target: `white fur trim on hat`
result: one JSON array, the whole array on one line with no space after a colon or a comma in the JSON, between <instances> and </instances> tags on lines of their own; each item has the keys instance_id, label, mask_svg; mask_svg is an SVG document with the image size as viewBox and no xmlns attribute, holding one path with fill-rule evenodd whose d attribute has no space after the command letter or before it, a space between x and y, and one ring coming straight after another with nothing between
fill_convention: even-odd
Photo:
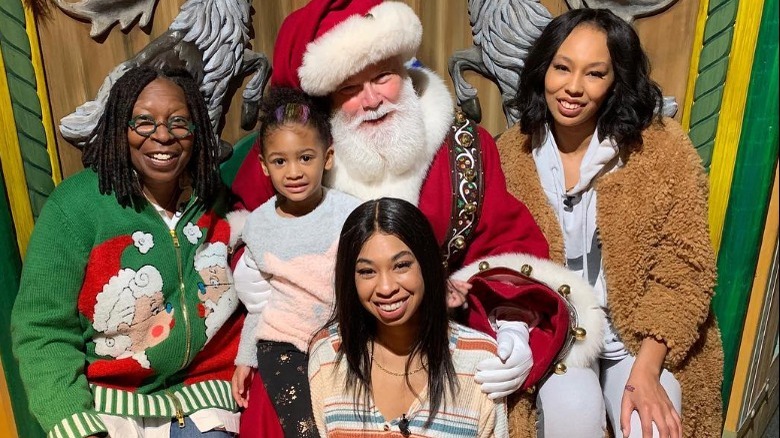
<instances>
[{"instance_id":1,"label":"white fur trim on hat","mask_svg":"<svg viewBox=\"0 0 780 438\"><path fill-rule=\"evenodd\" d=\"M228 250L226 245L221 242L213 242L209 243L204 243L196 253L194 263L195 269L199 271L212 266L216 266L224 268L228 267L227 262Z\"/></svg>"},{"instance_id":2,"label":"white fur trim on hat","mask_svg":"<svg viewBox=\"0 0 780 438\"><path fill-rule=\"evenodd\" d=\"M414 56L421 43L422 33L422 24L412 9L405 4L394 1L386 1L371 9L368 16L355 15L348 18L312 42L308 44L298 74L302 89L311 95L324 96L334 91L345 80L368 66L383 60L400 55L404 62Z\"/></svg>"},{"instance_id":3,"label":"white fur trim on hat","mask_svg":"<svg viewBox=\"0 0 780 438\"><path fill-rule=\"evenodd\" d=\"M453 279L465 281L478 272L480 263L487 262L490 267L506 267L519 271L523 265L529 265L532 270L529 277L546 285L556 292L564 284L570 286L570 293L568 299L577 312L577 321L571 323L586 330L586 337L582 340L577 340L563 361L566 366L573 367L588 367L597 358L603 347L603 332L605 325L606 317L598 302L593 288L579 275L554 262L524 254L512 253L481 259L466 266L451 275Z\"/></svg>"},{"instance_id":4,"label":"white fur trim on hat","mask_svg":"<svg viewBox=\"0 0 780 438\"><path fill-rule=\"evenodd\" d=\"M234 248L241 238L243 229L247 218L250 212L247 210L237 210L227 214L226 219L230 226L230 232L229 245Z\"/></svg>"}]
</instances>

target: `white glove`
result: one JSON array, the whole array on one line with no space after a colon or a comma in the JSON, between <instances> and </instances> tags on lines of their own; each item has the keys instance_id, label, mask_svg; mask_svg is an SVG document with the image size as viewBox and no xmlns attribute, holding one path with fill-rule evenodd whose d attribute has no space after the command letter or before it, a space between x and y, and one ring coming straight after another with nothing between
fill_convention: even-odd
<instances>
[{"instance_id":1,"label":"white glove","mask_svg":"<svg viewBox=\"0 0 780 438\"><path fill-rule=\"evenodd\" d=\"M267 302L271 294L271 288L270 284L260 271L248 250L246 249L238 261L233 273L234 285L238 297L247 309L250 314L259 314Z\"/></svg>"},{"instance_id":2,"label":"white glove","mask_svg":"<svg viewBox=\"0 0 780 438\"><path fill-rule=\"evenodd\" d=\"M477 366L478 371L474 380L481 385L482 392L488 394L489 399L495 399L508 396L520 388L527 377L533 365L533 360L529 343L529 328L525 322L517 321L499 321L497 334L498 356L483 360Z\"/></svg>"}]
</instances>

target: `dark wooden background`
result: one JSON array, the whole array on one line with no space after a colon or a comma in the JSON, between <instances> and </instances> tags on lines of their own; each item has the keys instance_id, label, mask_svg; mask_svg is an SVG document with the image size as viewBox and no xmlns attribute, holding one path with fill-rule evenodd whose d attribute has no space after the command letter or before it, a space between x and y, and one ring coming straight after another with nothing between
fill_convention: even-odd
<instances>
[{"instance_id":1,"label":"dark wooden background","mask_svg":"<svg viewBox=\"0 0 780 438\"><path fill-rule=\"evenodd\" d=\"M145 30L135 26L124 32L116 25L100 42L89 38L90 23L77 21L55 8L50 17L39 22L39 31L47 83L55 123L85 101L93 99L107 73L116 65L132 56L165 30L176 15L183 0L160 0L156 8L152 22ZM686 89L699 0L680 0L671 7L657 16L636 20L635 25L652 62L654 79L662 86L665 95L674 95L682 106ZM468 18L467 0L404 0L420 15L424 30L423 43L417 57L426 65L443 75L449 84L446 61L453 52L471 46L471 35ZM304 5L307 0L255 0L253 20L254 38L253 49L264 52L271 59L275 36L284 17L292 11ZM491 82L467 72L467 78L478 88L483 110L483 124L492 134L499 134L506 126L497 89ZM63 176L67 176L81 169L80 152L56 134ZM227 141L234 142L248 133L239 128L240 104L240 91L231 102L222 136ZM564 0L541 0L555 16L568 9Z\"/></svg>"}]
</instances>

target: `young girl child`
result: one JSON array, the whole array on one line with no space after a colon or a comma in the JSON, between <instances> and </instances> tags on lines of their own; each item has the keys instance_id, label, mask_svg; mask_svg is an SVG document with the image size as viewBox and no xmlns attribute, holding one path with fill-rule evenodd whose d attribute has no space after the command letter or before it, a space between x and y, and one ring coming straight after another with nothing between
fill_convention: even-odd
<instances>
[{"instance_id":1,"label":"young girl child","mask_svg":"<svg viewBox=\"0 0 780 438\"><path fill-rule=\"evenodd\" d=\"M663 102L658 86L650 79L648 61L634 28L608 10L580 9L562 14L549 24L531 49L522 74L520 90L514 106L520 113L520 125L504 133L499 141L508 187L527 205L549 241L551 255L589 281L610 318L600 358L592 368L571 368L565 373L552 375L540 388L536 407L542 410L543 437L602 437L609 417L615 437L720 437L721 416L722 349L716 323L709 307L715 281L715 262L708 235L706 178L698 156L678 123L653 113Z\"/></svg>"},{"instance_id":2,"label":"young girl child","mask_svg":"<svg viewBox=\"0 0 780 438\"><path fill-rule=\"evenodd\" d=\"M254 287L245 287L246 282L237 283L239 297L250 311L243 328L233 383L233 394L241 406L247 406L246 390L251 368L256 366L271 401L275 408L286 437L317 436L312 418L307 375L307 351L310 340L331 314L334 298L332 282L339 231L346 217L360 203L357 199L337 191L324 188L321 183L324 171L332 167L333 155L327 105L292 89L271 89L265 102L259 137L261 144L260 159L263 171L271 180L277 194L250 214L247 219L242 237L248 252L244 259L249 267L255 269L257 280ZM263 307L253 305L263 293L271 293Z\"/></svg>"},{"instance_id":3,"label":"young girl child","mask_svg":"<svg viewBox=\"0 0 780 438\"><path fill-rule=\"evenodd\" d=\"M450 321L447 313L445 276L438 245L428 220L416 207L404 200L384 198L363 203L347 218L340 239L335 273L336 312L328 325L313 341L309 363L309 374L314 417L321 437L377 435L428 437L508 437L504 399L490 400L474 379L477 364L484 359L496 356L496 342L489 336Z\"/></svg>"}]
</instances>

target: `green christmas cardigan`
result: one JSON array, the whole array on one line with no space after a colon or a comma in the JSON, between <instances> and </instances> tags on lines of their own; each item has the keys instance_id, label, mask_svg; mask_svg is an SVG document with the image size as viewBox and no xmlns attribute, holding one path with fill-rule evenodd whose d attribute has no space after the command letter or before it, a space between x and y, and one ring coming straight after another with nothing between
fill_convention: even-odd
<instances>
[{"instance_id":1,"label":"green christmas cardigan","mask_svg":"<svg viewBox=\"0 0 780 438\"><path fill-rule=\"evenodd\" d=\"M86 169L63 182L50 197L40 215L30 241L22 273L21 286L12 314L12 341L32 411L50 436L83 437L106 430L97 413L137 416L178 417L209 407L238 410L230 392L230 381L243 316L236 312L238 302L227 263L231 228L225 218L226 202L223 197L208 211L192 197L173 231L148 202L138 210L120 207L113 194L99 195L97 174Z\"/></svg>"}]
</instances>

